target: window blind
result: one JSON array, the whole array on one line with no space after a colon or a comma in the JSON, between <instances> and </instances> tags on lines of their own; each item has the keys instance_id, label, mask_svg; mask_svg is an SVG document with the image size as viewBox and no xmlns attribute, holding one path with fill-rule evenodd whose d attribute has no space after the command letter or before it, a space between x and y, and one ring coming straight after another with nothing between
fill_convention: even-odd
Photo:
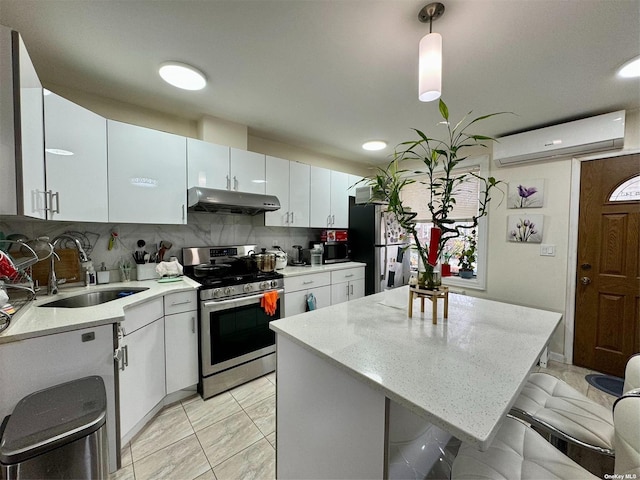
<instances>
[{"instance_id":1,"label":"window blind","mask_svg":"<svg viewBox=\"0 0 640 480\"><path fill-rule=\"evenodd\" d=\"M454 190L454 196L456 200L453 211L449 214L448 218L455 220L464 220L472 218L478 211L478 202L480 191L480 182L474 176L468 175L464 182L458 185ZM411 208L412 211L417 213L416 221L431 221L431 215L428 208L428 203L430 199L430 192L426 183L428 183L428 176L424 174L412 177L416 182L404 187L401 192L401 199L404 205ZM472 169L456 170L455 175L471 172L479 174L479 168L470 168Z\"/></svg>"}]
</instances>

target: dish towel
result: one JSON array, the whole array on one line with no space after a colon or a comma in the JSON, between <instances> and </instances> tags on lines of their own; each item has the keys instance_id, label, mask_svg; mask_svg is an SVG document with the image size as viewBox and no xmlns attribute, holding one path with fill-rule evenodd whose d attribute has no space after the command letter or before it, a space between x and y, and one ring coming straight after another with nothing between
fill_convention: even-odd
<instances>
[{"instance_id":1,"label":"dish towel","mask_svg":"<svg viewBox=\"0 0 640 480\"><path fill-rule=\"evenodd\" d=\"M316 309L316 299L313 293L309 293L306 298L307 304L306 312L307 311L312 311Z\"/></svg>"},{"instance_id":2,"label":"dish towel","mask_svg":"<svg viewBox=\"0 0 640 480\"><path fill-rule=\"evenodd\" d=\"M261 300L261 306L265 311L268 315L272 316L275 314L277 307L278 295L278 291L271 291L265 292Z\"/></svg>"},{"instance_id":3,"label":"dish towel","mask_svg":"<svg viewBox=\"0 0 640 480\"><path fill-rule=\"evenodd\" d=\"M157 264L155 268L157 274L164 278L166 276L171 277L179 276L183 274L183 266L176 260L169 262L163 261Z\"/></svg>"}]
</instances>

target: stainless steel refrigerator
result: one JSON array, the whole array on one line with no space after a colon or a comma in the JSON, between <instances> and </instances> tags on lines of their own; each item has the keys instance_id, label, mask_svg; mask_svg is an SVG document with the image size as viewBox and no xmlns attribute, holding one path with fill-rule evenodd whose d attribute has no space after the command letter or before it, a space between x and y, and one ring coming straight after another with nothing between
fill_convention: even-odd
<instances>
[{"instance_id":1,"label":"stainless steel refrigerator","mask_svg":"<svg viewBox=\"0 0 640 480\"><path fill-rule=\"evenodd\" d=\"M351 260L366 263L365 276L365 294L368 295L408 284L410 273L410 263L409 240L404 230L399 225L394 215L387 212L385 205L361 204L356 204L354 198L350 196L349 215L349 242L351 250Z\"/></svg>"}]
</instances>

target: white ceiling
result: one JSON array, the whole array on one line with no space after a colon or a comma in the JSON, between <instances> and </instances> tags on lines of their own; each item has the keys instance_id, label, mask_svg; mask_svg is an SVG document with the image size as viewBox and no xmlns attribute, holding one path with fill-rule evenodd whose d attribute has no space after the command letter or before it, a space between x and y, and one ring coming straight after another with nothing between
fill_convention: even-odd
<instances>
[{"instance_id":1,"label":"white ceiling","mask_svg":"<svg viewBox=\"0 0 640 480\"><path fill-rule=\"evenodd\" d=\"M252 135L281 141L340 158L367 163L386 161L394 145L413 138L411 128L417 128L439 137L437 102L422 103L417 100L417 60L419 39L428 32L428 26L417 21L417 13L429 1L401 0L0 0L0 23L20 31L43 83L62 85L193 119L207 114L247 125ZM489 119L473 133L502 135L610 111L640 107L640 80L618 80L614 73L621 64L640 53L640 0L444 0L446 12L432 27L443 36L443 97L455 121L471 109L477 115L506 110L516 114ZM181 91L164 83L156 73L160 62L177 59L205 71L210 83L200 92ZM369 139L386 139L391 146L380 153L363 152L360 144Z\"/></svg>"}]
</instances>

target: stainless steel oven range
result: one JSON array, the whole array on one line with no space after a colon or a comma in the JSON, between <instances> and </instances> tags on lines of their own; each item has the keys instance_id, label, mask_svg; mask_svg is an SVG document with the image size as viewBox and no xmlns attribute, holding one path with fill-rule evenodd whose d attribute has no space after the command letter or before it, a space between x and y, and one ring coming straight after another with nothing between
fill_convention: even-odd
<instances>
[{"instance_id":1,"label":"stainless steel oven range","mask_svg":"<svg viewBox=\"0 0 640 480\"><path fill-rule=\"evenodd\" d=\"M199 348L200 370L199 392L205 399L261 376L275 370L275 335L269 328L269 322L279 319L284 309L284 283L282 274L271 272L260 272L250 254L256 247L252 245L237 246L182 248L185 274L202 284L199 290ZM268 315L261 301L267 292L277 292L277 300L274 315Z\"/></svg>"}]
</instances>

